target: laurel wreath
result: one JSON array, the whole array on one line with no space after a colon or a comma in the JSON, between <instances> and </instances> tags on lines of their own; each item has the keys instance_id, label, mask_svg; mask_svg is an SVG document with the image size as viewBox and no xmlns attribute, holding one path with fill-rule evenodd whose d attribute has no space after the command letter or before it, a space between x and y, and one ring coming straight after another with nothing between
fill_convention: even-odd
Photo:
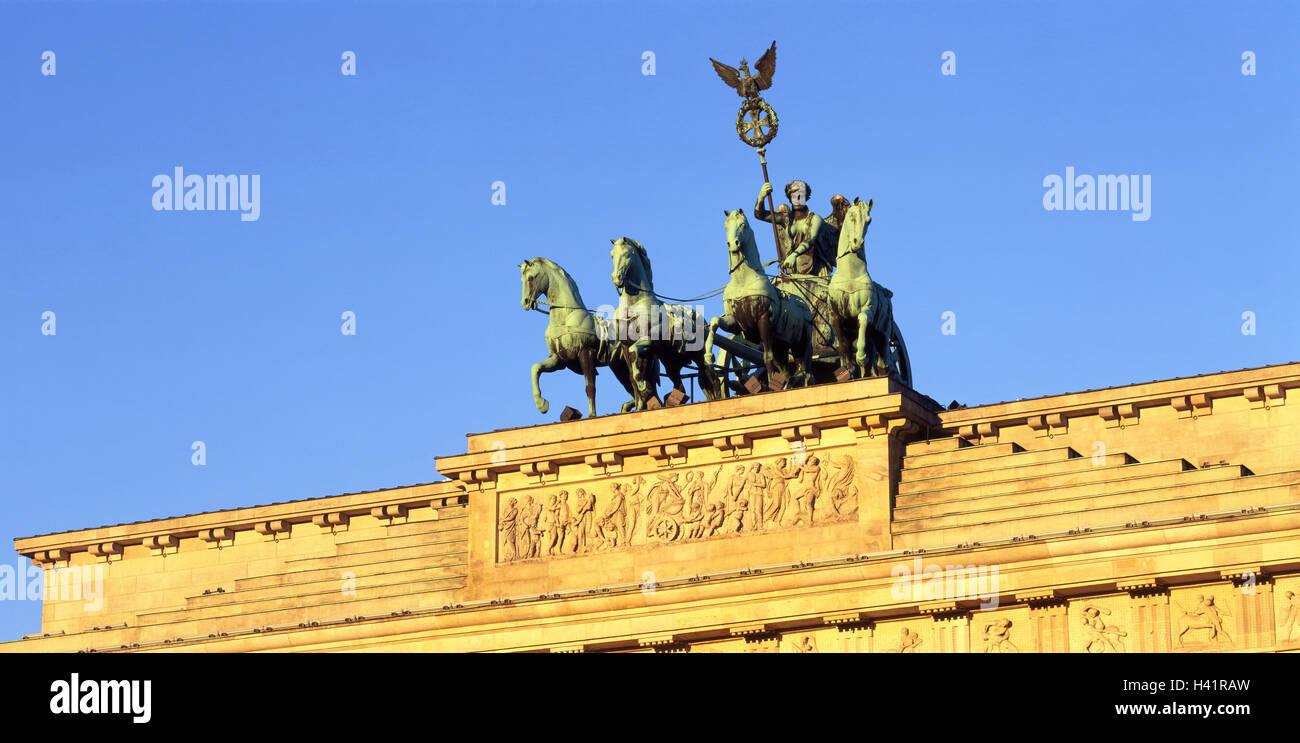
<instances>
[{"instance_id":1,"label":"laurel wreath","mask_svg":"<svg viewBox=\"0 0 1300 743\"><path fill-rule=\"evenodd\" d=\"M739 110L736 121L736 130L742 141L753 147L764 147L776 136L778 127L778 119L774 110L762 99L749 99L744 102ZM753 111L761 112L758 119L761 123L766 119L770 124L770 129L767 133L754 136L748 135L745 117Z\"/></svg>"}]
</instances>

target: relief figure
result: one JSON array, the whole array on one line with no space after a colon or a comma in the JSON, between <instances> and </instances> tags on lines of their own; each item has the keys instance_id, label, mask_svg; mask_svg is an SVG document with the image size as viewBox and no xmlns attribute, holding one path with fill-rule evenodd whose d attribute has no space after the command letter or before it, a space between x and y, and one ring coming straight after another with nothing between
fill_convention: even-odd
<instances>
[{"instance_id":1,"label":"relief figure","mask_svg":"<svg viewBox=\"0 0 1300 743\"><path fill-rule=\"evenodd\" d=\"M614 547L624 546L628 540L627 509L625 496L622 487L618 482L611 487L612 494L609 502L603 511L598 521L598 525L604 544Z\"/></svg>"},{"instance_id":2,"label":"relief figure","mask_svg":"<svg viewBox=\"0 0 1300 743\"><path fill-rule=\"evenodd\" d=\"M919 634L911 631L905 627L900 631L900 641L899 646L893 651L899 653L915 653L916 649L923 641Z\"/></svg>"},{"instance_id":3,"label":"relief figure","mask_svg":"<svg viewBox=\"0 0 1300 743\"><path fill-rule=\"evenodd\" d=\"M1292 591L1287 590L1284 595L1287 605L1279 623L1278 638L1279 643L1289 643L1300 638L1300 598Z\"/></svg>"},{"instance_id":4,"label":"relief figure","mask_svg":"<svg viewBox=\"0 0 1300 743\"><path fill-rule=\"evenodd\" d=\"M1018 653L1018 649L1010 640L1011 621L1007 619L996 619L985 624L983 632L984 653L1001 653L1005 652Z\"/></svg>"},{"instance_id":5,"label":"relief figure","mask_svg":"<svg viewBox=\"0 0 1300 743\"><path fill-rule=\"evenodd\" d=\"M819 459L815 456L810 456L807 461L801 468L795 486L794 501L788 509L786 518L782 526L792 526L814 523L814 509L819 490L818 480L821 472Z\"/></svg>"},{"instance_id":6,"label":"relief figure","mask_svg":"<svg viewBox=\"0 0 1300 743\"><path fill-rule=\"evenodd\" d=\"M558 528L557 520L558 498L553 494L547 497L547 502L539 517L538 524L538 529L540 536L540 554L544 556L550 556L555 554L555 550L558 544Z\"/></svg>"},{"instance_id":7,"label":"relief figure","mask_svg":"<svg viewBox=\"0 0 1300 743\"><path fill-rule=\"evenodd\" d=\"M517 553L519 559L533 558L538 556L539 529L538 522L541 511L541 506L535 502L533 496L527 496L524 508L521 511L517 529L517 537L519 541Z\"/></svg>"},{"instance_id":8,"label":"relief figure","mask_svg":"<svg viewBox=\"0 0 1300 743\"><path fill-rule=\"evenodd\" d=\"M765 525L774 527L781 525L788 505L789 497L787 481L798 476L799 471L798 467L789 467L787 458L781 458L775 462L767 464L763 471L767 478L768 490L765 502L764 519Z\"/></svg>"},{"instance_id":9,"label":"relief figure","mask_svg":"<svg viewBox=\"0 0 1300 743\"><path fill-rule=\"evenodd\" d=\"M576 535L571 528L571 510L568 504L568 491L561 491L557 497L556 514L557 544L560 554L573 554L575 550Z\"/></svg>"},{"instance_id":10,"label":"relief figure","mask_svg":"<svg viewBox=\"0 0 1300 743\"><path fill-rule=\"evenodd\" d=\"M1217 643L1225 640L1231 643L1231 638L1224 627L1222 617L1228 613L1217 605L1213 596L1198 595L1196 606L1189 610L1175 603L1183 613L1178 622L1182 628L1177 637L1179 648L1184 647L1184 637L1192 630L1209 629L1208 640Z\"/></svg>"},{"instance_id":11,"label":"relief figure","mask_svg":"<svg viewBox=\"0 0 1300 743\"><path fill-rule=\"evenodd\" d=\"M1101 618L1112 613L1107 609L1090 605L1086 605L1083 609L1081 620L1085 630L1086 641L1083 646L1084 652L1125 652L1123 638L1128 635L1119 625L1109 624Z\"/></svg>"},{"instance_id":12,"label":"relief figure","mask_svg":"<svg viewBox=\"0 0 1300 743\"><path fill-rule=\"evenodd\" d=\"M837 470L828 480L825 491L830 512L837 517L850 517L858 511L858 490L855 483L855 464L851 456L846 455L838 461L829 455L826 462Z\"/></svg>"},{"instance_id":13,"label":"relief figure","mask_svg":"<svg viewBox=\"0 0 1300 743\"><path fill-rule=\"evenodd\" d=\"M767 488L766 479L762 473L762 465L756 461L751 466L746 479L747 498L750 508L747 509L744 527L745 531L752 532L758 531L762 526L764 510L764 499Z\"/></svg>"},{"instance_id":14,"label":"relief figure","mask_svg":"<svg viewBox=\"0 0 1300 743\"><path fill-rule=\"evenodd\" d=\"M574 553L586 553L590 547L589 538L592 534L593 530L595 499L594 495L588 494L583 488L576 489L577 498L576 511L572 522L570 531L573 536L574 548Z\"/></svg>"},{"instance_id":15,"label":"relief figure","mask_svg":"<svg viewBox=\"0 0 1300 743\"><path fill-rule=\"evenodd\" d=\"M505 509L499 518L498 529L502 537L501 556L501 561L506 562L516 559L517 551L517 521L519 517L519 512L517 506L517 499L510 498Z\"/></svg>"}]
</instances>

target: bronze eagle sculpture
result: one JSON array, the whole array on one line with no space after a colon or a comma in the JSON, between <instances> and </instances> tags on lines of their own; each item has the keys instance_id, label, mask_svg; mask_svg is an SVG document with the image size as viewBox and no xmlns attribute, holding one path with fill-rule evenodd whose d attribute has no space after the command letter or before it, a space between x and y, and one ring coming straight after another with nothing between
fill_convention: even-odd
<instances>
[{"instance_id":1,"label":"bronze eagle sculpture","mask_svg":"<svg viewBox=\"0 0 1300 743\"><path fill-rule=\"evenodd\" d=\"M776 53L775 40L755 65L756 75L750 76L747 60L741 59L739 70L710 58L714 68L721 79L736 91L743 98L750 99L758 97L758 92L771 86L775 69Z\"/></svg>"}]
</instances>

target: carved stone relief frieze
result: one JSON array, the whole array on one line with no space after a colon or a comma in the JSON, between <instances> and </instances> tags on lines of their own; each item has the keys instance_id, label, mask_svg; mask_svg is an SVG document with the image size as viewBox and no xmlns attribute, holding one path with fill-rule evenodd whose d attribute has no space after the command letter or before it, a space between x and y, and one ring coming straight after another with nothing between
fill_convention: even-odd
<instances>
[{"instance_id":1,"label":"carved stone relief frieze","mask_svg":"<svg viewBox=\"0 0 1300 743\"><path fill-rule=\"evenodd\" d=\"M592 554L639 545L677 543L842 522L856 518L859 493L859 466L847 450L843 453L822 451L751 460L596 479L581 486L560 486L498 495L498 562L553 558Z\"/></svg>"},{"instance_id":2,"label":"carved stone relief frieze","mask_svg":"<svg viewBox=\"0 0 1300 743\"><path fill-rule=\"evenodd\" d=\"M1170 601L1170 617L1173 650L1233 649L1240 638L1233 638L1237 633L1236 622L1240 620L1229 606L1232 602L1230 594L1237 590L1230 586L1204 586L1192 587L1171 592Z\"/></svg>"},{"instance_id":3,"label":"carved stone relief frieze","mask_svg":"<svg viewBox=\"0 0 1300 743\"><path fill-rule=\"evenodd\" d=\"M1071 644L1075 652L1096 653L1129 653L1129 634L1127 618L1123 611L1125 605L1119 597L1107 597L1095 600L1083 600L1071 603L1069 608Z\"/></svg>"}]
</instances>

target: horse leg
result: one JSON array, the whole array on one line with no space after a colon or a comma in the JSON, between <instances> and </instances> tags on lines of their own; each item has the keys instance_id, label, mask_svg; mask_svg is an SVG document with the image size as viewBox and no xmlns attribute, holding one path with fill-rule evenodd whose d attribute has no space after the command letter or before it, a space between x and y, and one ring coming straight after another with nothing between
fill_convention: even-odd
<instances>
[{"instance_id":1,"label":"horse leg","mask_svg":"<svg viewBox=\"0 0 1300 743\"><path fill-rule=\"evenodd\" d=\"M580 350L578 359L586 384L586 393L589 404L589 418L596 418L595 394L596 390L595 379L596 373L592 349L588 346Z\"/></svg>"},{"instance_id":2,"label":"horse leg","mask_svg":"<svg viewBox=\"0 0 1300 743\"><path fill-rule=\"evenodd\" d=\"M803 375L803 379L802 386L806 387L810 386L814 383L813 379L812 356L813 346L810 334L803 346L802 352L798 358L799 368Z\"/></svg>"},{"instance_id":3,"label":"horse leg","mask_svg":"<svg viewBox=\"0 0 1300 743\"><path fill-rule=\"evenodd\" d=\"M757 314L757 324L763 350L764 362L769 382L778 370L776 366L776 355L774 346L771 313L760 310Z\"/></svg>"},{"instance_id":4,"label":"horse leg","mask_svg":"<svg viewBox=\"0 0 1300 743\"><path fill-rule=\"evenodd\" d=\"M876 354L875 362L877 370L877 374L881 376L886 376L890 373L891 365L889 360L890 344L890 339L884 334L877 333L877 339L874 345L874 349Z\"/></svg>"},{"instance_id":5,"label":"horse leg","mask_svg":"<svg viewBox=\"0 0 1300 743\"><path fill-rule=\"evenodd\" d=\"M626 343L622 348L622 353L631 384L631 390L636 410L643 410L645 402L644 390L648 384L642 377L639 362L631 345Z\"/></svg>"},{"instance_id":6,"label":"horse leg","mask_svg":"<svg viewBox=\"0 0 1300 743\"><path fill-rule=\"evenodd\" d=\"M650 377L650 365L656 362L652 355L651 339L643 337L632 346L635 360L635 369L639 393L643 400L643 407L650 399L658 397L657 385L652 383Z\"/></svg>"},{"instance_id":7,"label":"horse leg","mask_svg":"<svg viewBox=\"0 0 1300 743\"><path fill-rule=\"evenodd\" d=\"M665 372L671 381L673 389L677 390L685 394L686 391L681 376L681 370L684 365L684 361L679 357L669 354L664 354L661 358Z\"/></svg>"},{"instance_id":8,"label":"horse leg","mask_svg":"<svg viewBox=\"0 0 1300 743\"><path fill-rule=\"evenodd\" d=\"M857 336L854 359L858 372L861 377L869 376L867 368L869 321L867 311L860 311L857 316Z\"/></svg>"},{"instance_id":9,"label":"horse leg","mask_svg":"<svg viewBox=\"0 0 1300 743\"><path fill-rule=\"evenodd\" d=\"M714 317L710 320L704 348L704 359L707 364L713 366L715 359L713 351L716 331L720 328L730 333L735 334L738 330L735 320L731 315L725 315Z\"/></svg>"},{"instance_id":10,"label":"horse leg","mask_svg":"<svg viewBox=\"0 0 1300 743\"><path fill-rule=\"evenodd\" d=\"M532 385L535 404L540 413L544 414L548 412L549 402L541 396L540 383L540 374L557 371L563 365L558 355L553 353L546 359L532 366Z\"/></svg>"},{"instance_id":11,"label":"horse leg","mask_svg":"<svg viewBox=\"0 0 1300 743\"><path fill-rule=\"evenodd\" d=\"M792 370L789 361L791 354L791 347L789 343L785 342L778 338L774 338L772 345L772 367L780 374L786 377L787 382L783 389L788 388L792 374Z\"/></svg>"},{"instance_id":12,"label":"horse leg","mask_svg":"<svg viewBox=\"0 0 1300 743\"><path fill-rule=\"evenodd\" d=\"M1232 638L1221 623L1214 626L1212 639L1214 639L1216 643L1219 642L1219 636L1221 633L1228 642L1232 642Z\"/></svg>"},{"instance_id":13,"label":"horse leg","mask_svg":"<svg viewBox=\"0 0 1300 743\"><path fill-rule=\"evenodd\" d=\"M779 360L778 366L784 367L781 372L787 377L786 389L789 389L794 379L798 376L802 376L800 382L801 386L808 386L810 374L805 373L805 351L811 348L811 334L808 344L801 344L799 340L791 342L777 344L776 355Z\"/></svg>"},{"instance_id":14,"label":"horse leg","mask_svg":"<svg viewBox=\"0 0 1300 743\"><path fill-rule=\"evenodd\" d=\"M713 373L713 368L716 358L713 352L716 332L719 328L735 335L740 333L739 325L733 316L724 314L723 316L713 317L710 322L703 351L703 360L714 382L716 395L713 399L723 399L728 395L723 381Z\"/></svg>"},{"instance_id":15,"label":"horse leg","mask_svg":"<svg viewBox=\"0 0 1300 743\"><path fill-rule=\"evenodd\" d=\"M609 368L615 376L617 380L633 399L623 403L620 409L621 413L629 412L634 409L636 405L634 388L628 373L626 365L619 359L615 359L609 364Z\"/></svg>"},{"instance_id":16,"label":"horse leg","mask_svg":"<svg viewBox=\"0 0 1300 743\"><path fill-rule=\"evenodd\" d=\"M850 338L850 334L855 335L848 319L838 315L835 320L835 334L836 350L842 366L856 373L856 366L853 362L853 342Z\"/></svg>"},{"instance_id":17,"label":"horse leg","mask_svg":"<svg viewBox=\"0 0 1300 743\"><path fill-rule=\"evenodd\" d=\"M698 372L697 378L706 400L720 399L716 386L716 378L713 374L711 367L704 362L704 342L707 336L707 324L700 313L688 308L682 318L682 338L680 355L684 364L694 364Z\"/></svg>"},{"instance_id":18,"label":"horse leg","mask_svg":"<svg viewBox=\"0 0 1300 743\"><path fill-rule=\"evenodd\" d=\"M711 364L705 362L704 356L699 350L693 354L692 360L695 364L699 372L698 378L701 387L705 394L706 400L715 400L722 399L720 384Z\"/></svg>"},{"instance_id":19,"label":"horse leg","mask_svg":"<svg viewBox=\"0 0 1300 743\"><path fill-rule=\"evenodd\" d=\"M788 380L787 389L796 377L801 377L800 386L808 386L810 374L806 373L805 365L806 349L811 349L811 334L807 345L803 344L797 339L792 342L784 344L784 351L778 354L779 359L783 362L786 368L784 372Z\"/></svg>"}]
</instances>

